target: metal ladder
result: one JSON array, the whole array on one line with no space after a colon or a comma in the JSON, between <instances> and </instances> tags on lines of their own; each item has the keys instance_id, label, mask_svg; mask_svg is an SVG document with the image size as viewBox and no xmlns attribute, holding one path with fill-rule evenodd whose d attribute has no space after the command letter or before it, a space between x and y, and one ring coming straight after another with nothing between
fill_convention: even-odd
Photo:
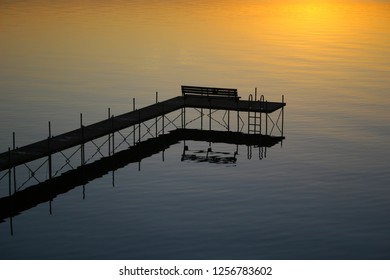
<instances>
[{"instance_id":1,"label":"metal ladder","mask_svg":"<svg viewBox=\"0 0 390 280\"><path fill-rule=\"evenodd\" d=\"M262 132L262 113L260 112L253 112L249 111L248 114L248 134L261 134ZM249 95L248 101L252 104L252 102L264 102L264 95L259 96L261 97L257 101L257 88L255 88L255 90L254 99L252 94Z\"/></svg>"}]
</instances>

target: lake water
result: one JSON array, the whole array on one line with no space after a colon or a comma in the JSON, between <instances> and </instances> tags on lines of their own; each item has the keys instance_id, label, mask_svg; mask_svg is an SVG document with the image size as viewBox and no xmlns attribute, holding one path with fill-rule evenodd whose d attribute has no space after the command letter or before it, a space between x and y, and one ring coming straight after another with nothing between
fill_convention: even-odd
<instances>
[{"instance_id":1,"label":"lake water","mask_svg":"<svg viewBox=\"0 0 390 280\"><path fill-rule=\"evenodd\" d=\"M284 124L285 141L264 151L254 147L251 156L247 146L193 141L180 142L138 163L129 163L114 172L108 171L97 178L55 197L52 202L44 202L0 223L0 259L390 259L390 3L386 1L279 1L251 0L97 1L21 1L0 2L0 153L12 146L12 132L16 134L16 146L22 146L47 137L49 120L55 135L79 127L81 112L85 125L107 118L107 108L115 115L131 111L134 97L138 108L154 103L157 90L159 101L178 96L182 84L237 88L244 101L256 89L270 101L280 101L283 94L287 103ZM237 151L237 161L220 164L181 160L185 144L192 154L212 148L221 157L231 157ZM8 197L8 176L2 171L0 198ZM27 169L21 166L17 170L19 186L23 183L22 175ZM54 163L60 168L67 161L60 154ZM92 154L97 149L90 145L86 153Z\"/></svg>"}]
</instances>

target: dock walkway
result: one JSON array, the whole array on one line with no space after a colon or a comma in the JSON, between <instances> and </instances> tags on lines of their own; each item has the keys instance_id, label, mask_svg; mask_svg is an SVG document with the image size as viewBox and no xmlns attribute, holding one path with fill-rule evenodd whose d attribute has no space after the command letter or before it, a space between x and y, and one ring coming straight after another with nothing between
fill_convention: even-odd
<instances>
[{"instance_id":1,"label":"dock walkway","mask_svg":"<svg viewBox=\"0 0 390 280\"><path fill-rule=\"evenodd\" d=\"M256 112L268 114L283 108L287 103L280 102L246 101L230 98L225 98L202 96L179 96L146 107L101 121L57 136L48 138L16 149L4 152L0 154L0 171L6 170L25 163L41 158L49 156L56 153L85 143L121 130L170 113L177 110L188 107L189 108L209 109L218 110L229 110L241 112Z\"/></svg>"}]
</instances>

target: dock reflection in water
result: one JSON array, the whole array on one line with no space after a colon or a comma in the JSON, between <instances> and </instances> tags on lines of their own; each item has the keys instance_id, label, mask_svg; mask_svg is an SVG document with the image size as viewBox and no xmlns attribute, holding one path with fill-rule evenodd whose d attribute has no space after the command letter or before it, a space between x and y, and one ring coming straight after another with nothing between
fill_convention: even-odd
<instances>
[{"instance_id":1,"label":"dock reflection in water","mask_svg":"<svg viewBox=\"0 0 390 280\"><path fill-rule=\"evenodd\" d=\"M177 129L167 134L141 142L125 150L118 152L112 156L104 157L90 164L82 165L76 169L68 171L57 177L29 187L23 190L17 192L10 196L0 198L0 223L6 219L11 218L40 204L50 202L50 208L54 198L71 190L79 186L84 186L90 182L107 174L111 171L115 171L132 163L140 163L144 159L164 151L173 145L182 142L184 146L181 160L194 160L200 162L209 162L223 164L236 164L239 144L247 146L248 158L252 158L252 149L259 149L259 159L262 159L266 154L266 149L284 141L285 137L281 136L272 136L256 134L246 134L237 132L210 131L191 129ZM198 141L207 143L208 147L206 151L206 156L201 156L202 150L196 150L197 155L193 154L189 154L189 150L186 141ZM212 143L224 143L233 145L233 153L225 152L216 152L212 150ZM11 235L13 231L11 227Z\"/></svg>"}]
</instances>

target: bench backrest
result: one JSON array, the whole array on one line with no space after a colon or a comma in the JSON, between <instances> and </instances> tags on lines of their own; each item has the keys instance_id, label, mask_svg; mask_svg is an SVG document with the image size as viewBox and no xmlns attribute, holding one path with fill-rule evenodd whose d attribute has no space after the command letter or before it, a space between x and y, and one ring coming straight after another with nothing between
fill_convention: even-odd
<instances>
[{"instance_id":1,"label":"bench backrest","mask_svg":"<svg viewBox=\"0 0 390 280\"><path fill-rule=\"evenodd\" d=\"M206 87L192 86L187 86L181 85L182 90L182 94L183 96L188 95L196 95L213 96L230 97L237 98L238 94L237 89L225 88Z\"/></svg>"}]
</instances>

